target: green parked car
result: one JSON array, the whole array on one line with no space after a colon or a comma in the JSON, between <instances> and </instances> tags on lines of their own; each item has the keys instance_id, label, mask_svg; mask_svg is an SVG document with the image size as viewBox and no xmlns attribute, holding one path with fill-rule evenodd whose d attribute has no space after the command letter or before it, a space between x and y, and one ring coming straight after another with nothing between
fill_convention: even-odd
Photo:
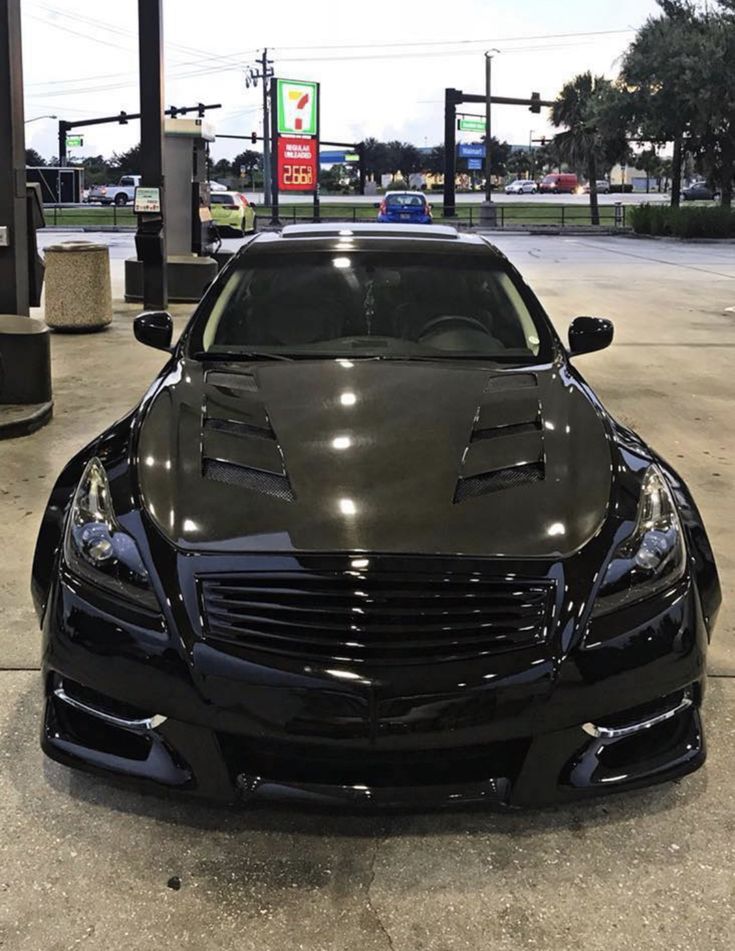
<instances>
[{"instance_id":1,"label":"green parked car","mask_svg":"<svg viewBox=\"0 0 735 951\"><path fill-rule=\"evenodd\" d=\"M233 191L216 191L210 194L212 220L220 230L230 229L242 234L256 231L256 217L253 203L249 202L245 196Z\"/></svg>"}]
</instances>

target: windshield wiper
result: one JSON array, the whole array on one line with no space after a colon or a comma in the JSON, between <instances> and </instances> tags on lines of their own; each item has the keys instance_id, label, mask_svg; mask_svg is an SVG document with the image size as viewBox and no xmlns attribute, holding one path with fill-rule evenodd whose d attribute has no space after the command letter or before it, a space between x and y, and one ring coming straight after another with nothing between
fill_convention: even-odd
<instances>
[{"instance_id":1,"label":"windshield wiper","mask_svg":"<svg viewBox=\"0 0 735 951\"><path fill-rule=\"evenodd\" d=\"M199 352L193 355L195 359L206 360L238 361L259 360L269 360L293 362L294 357L279 353L266 351L250 350L248 351L213 351Z\"/></svg>"}]
</instances>

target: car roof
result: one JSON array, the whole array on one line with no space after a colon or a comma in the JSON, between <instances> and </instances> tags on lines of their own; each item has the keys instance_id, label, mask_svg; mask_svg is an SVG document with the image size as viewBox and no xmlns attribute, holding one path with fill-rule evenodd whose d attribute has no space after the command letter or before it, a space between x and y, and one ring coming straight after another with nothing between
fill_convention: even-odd
<instances>
[{"instance_id":1,"label":"car roof","mask_svg":"<svg viewBox=\"0 0 735 951\"><path fill-rule=\"evenodd\" d=\"M279 253L289 253L307 251L344 251L351 247L357 250L379 250L437 252L444 254L489 254L496 259L505 261L505 256L482 235L461 233L456 228L446 225L407 225L372 222L353 223L338 222L331 223L287 225L279 232L260 232L242 247L238 255L246 254L251 251L265 251Z\"/></svg>"},{"instance_id":2,"label":"car roof","mask_svg":"<svg viewBox=\"0 0 735 951\"><path fill-rule=\"evenodd\" d=\"M416 196L424 198L426 197L424 192L417 190L390 190L386 191L384 197L390 197L398 195L412 196Z\"/></svg>"}]
</instances>

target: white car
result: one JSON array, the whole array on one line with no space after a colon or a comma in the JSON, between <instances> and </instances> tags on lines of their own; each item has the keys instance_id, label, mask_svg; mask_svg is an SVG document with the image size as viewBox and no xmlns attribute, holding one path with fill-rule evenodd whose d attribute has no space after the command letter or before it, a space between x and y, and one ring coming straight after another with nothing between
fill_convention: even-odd
<instances>
[{"instance_id":1,"label":"white car","mask_svg":"<svg viewBox=\"0 0 735 951\"><path fill-rule=\"evenodd\" d=\"M505 186L505 194L533 194L538 192L538 186L535 181L527 179L517 179Z\"/></svg>"}]
</instances>

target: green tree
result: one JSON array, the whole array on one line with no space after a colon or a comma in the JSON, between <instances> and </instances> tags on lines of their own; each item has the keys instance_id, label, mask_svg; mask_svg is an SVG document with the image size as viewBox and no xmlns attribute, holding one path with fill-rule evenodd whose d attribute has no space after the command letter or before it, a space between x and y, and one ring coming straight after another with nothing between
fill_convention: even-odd
<instances>
[{"instance_id":1,"label":"green tree","mask_svg":"<svg viewBox=\"0 0 735 951\"><path fill-rule=\"evenodd\" d=\"M524 150L511 151L506 162L506 171L508 176L515 179L516 178L527 176L532 172L534 163L531 155L528 150Z\"/></svg>"},{"instance_id":2,"label":"green tree","mask_svg":"<svg viewBox=\"0 0 735 951\"><path fill-rule=\"evenodd\" d=\"M634 136L661 146L673 141L671 204L678 207L680 200L684 140L691 149L695 144L696 110L689 94L692 81L692 59L702 55L696 6L686 0L658 0L663 14L647 19L623 58L621 81L628 95L628 115L629 131Z\"/></svg>"},{"instance_id":3,"label":"green tree","mask_svg":"<svg viewBox=\"0 0 735 951\"><path fill-rule=\"evenodd\" d=\"M398 167L406 181L410 182L410 176L422 171L425 163L423 158L417 147L409 142L402 143L399 155L399 163Z\"/></svg>"},{"instance_id":4,"label":"green tree","mask_svg":"<svg viewBox=\"0 0 735 951\"><path fill-rule=\"evenodd\" d=\"M226 179L232 176L233 172L231 163L228 159L221 158L211 166L211 174L215 180Z\"/></svg>"},{"instance_id":5,"label":"green tree","mask_svg":"<svg viewBox=\"0 0 735 951\"><path fill-rule=\"evenodd\" d=\"M114 153L109 164L109 171L112 177L119 177L125 175L129 175L140 174L141 164L141 146L139 144L122 153Z\"/></svg>"},{"instance_id":6,"label":"green tree","mask_svg":"<svg viewBox=\"0 0 735 951\"><path fill-rule=\"evenodd\" d=\"M362 141L366 175L379 183L382 175L390 171L389 166L386 145L374 138L369 137Z\"/></svg>"},{"instance_id":7,"label":"green tree","mask_svg":"<svg viewBox=\"0 0 735 951\"><path fill-rule=\"evenodd\" d=\"M88 156L82 159L85 181L87 185L98 185L110 183L113 176L110 171L109 163L105 157L101 155L95 156Z\"/></svg>"},{"instance_id":8,"label":"green tree","mask_svg":"<svg viewBox=\"0 0 735 951\"><path fill-rule=\"evenodd\" d=\"M251 149L247 149L234 157L231 164L232 175L239 178L242 168L251 178L251 188L255 188L256 171L262 171L263 165L263 157L261 153Z\"/></svg>"},{"instance_id":9,"label":"green tree","mask_svg":"<svg viewBox=\"0 0 735 951\"><path fill-rule=\"evenodd\" d=\"M445 149L443 145L437 145L432 148L428 158L425 163L427 171L435 175L440 175L444 173L445 157Z\"/></svg>"},{"instance_id":10,"label":"green tree","mask_svg":"<svg viewBox=\"0 0 735 951\"><path fill-rule=\"evenodd\" d=\"M424 165L424 161L417 147L410 143L397 140L393 140L385 144L385 154L386 172L390 173L394 180L398 174L407 183L411 174L421 171Z\"/></svg>"},{"instance_id":11,"label":"green tree","mask_svg":"<svg viewBox=\"0 0 735 951\"><path fill-rule=\"evenodd\" d=\"M28 147L25 151L25 164L29 167L42 167L46 165L46 160L34 149Z\"/></svg>"},{"instance_id":12,"label":"green tree","mask_svg":"<svg viewBox=\"0 0 735 951\"><path fill-rule=\"evenodd\" d=\"M565 131L558 133L555 137L555 143L561 158L574 167L584 169L589 183L591 223L599 225L599 208L597 188L597 180L604 162L608 161L615 150L624 150L626 146L624 136L621 143L619 130L614 134L607 121L612 97L612 84L602 76L593 76L588 70L564 85L551 109L551 123L558 128L565 127Z\"/></svg>"}]
</instances>

